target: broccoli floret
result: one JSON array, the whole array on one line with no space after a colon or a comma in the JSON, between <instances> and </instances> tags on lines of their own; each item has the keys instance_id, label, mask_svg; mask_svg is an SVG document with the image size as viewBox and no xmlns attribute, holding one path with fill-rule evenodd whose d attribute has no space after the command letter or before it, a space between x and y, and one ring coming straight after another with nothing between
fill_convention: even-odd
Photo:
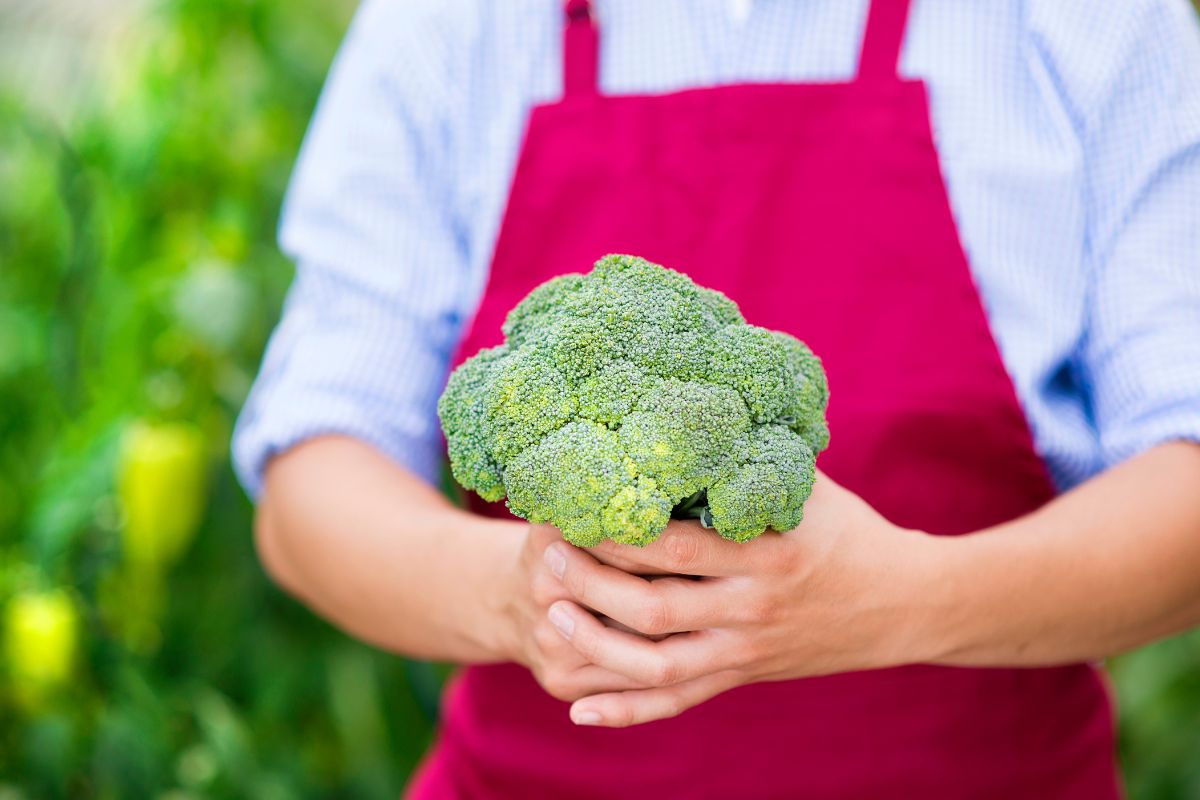
<instances>
[{"instance_id":1,"label":"broccoli floret","mask_svg":"<svg viewBox=\"0 0 1200 800\"><path fill-rule=\"evenodd\" d=\"M532 522L551 522L560 528L568 539L583 546L596 545L603 537L602 513L618 489L633 485L637 476L636 466L625 454L615 432L600 424L579 419L557 429L520 453L511 463L506 473L509 509Z\"/></svg>"},{"instance_id":2,"label":"broccoli floret","mask_svg":"<svg viewBox=\"0 0 1200 800\"><path fill-rule=\"evenodd\" d=\"M518 347L524 340L526 330L535 330L560 308L567 298L584 284L584 275L571 273L551 279L542 284L529 293L519 305L510 312L502 326L502 330L509 346Z\"/></svg>"},{"instance_id":3,"label":"broccoli floret","mask_svg":"<svg viewBox=\"0 0 1200 800\"><path fill-rule=\"evenodd\" d=\"M456 370L440 399L438 409L444 430L455 432L453 436L447 435L447 448L454 476L463 486L474 490L487 501L497 501L505 496L505 488L499 465L492 456L492 428L486 424L484 414L486 391L508 354L506 346L483 349Z\"/></svg>"},{"instance_id":4,"label":"broccoli floret","mask_svg":"<svg viewBox=\"0 0 1200 800\"><path fill-rule=\"evenodd\" d=\"M812 484L816 454L829 443L825 415L829 390L819 359L803 344L789 335L748 325L730 298L695 284L687 276L632 256L612 255L599 260L590 274L566 274L539 286L511 311L503 327L507 343L480 352L452 373L438 406L454 476L462 485L493 501L506 496L511 512L531 521L555 524L575 545L592 546L605 538L640 546L656 539L672 516L697 517L726 537L743 541L771 528L787 531L799 523Z\"/></svg>"},{"instance_id":5,"label":"broccoli floret","mask_svg":"<svg viewBox=\"0 0 1200 800\"><path fill-rule=\"evenodd\" d=\"M623 487L614 494L602 513L601 521L603 535L619 543L642 546L654 540L666 525L671 516L672 502L659 490L653 478L641 476L632 484Z\"/></svg>"},{"instance_id":6,"label":"broccoli floret","mask_svg":"<svg viewBox=\"0 0 1200 800\"><path fill-rule=\"evenodd\" d=\"M811 494L815 473L815 455L804 439L784 425L763 425L753 429L736 457L737 466L707 489L708 514L702 518L706 525L716 529L722 536L737 541L745 541L758 535L768 528L786 532L801 522L804 503Z\"/></svg>"},{"instance_id":7,"label":"broccoli floret","mask_svg":"<svg viewBox=\"0 0 1200 800\"><path fill-rule=\"evenodd\" d=\"M814 453L822 452L829 444L829 432L824 412L828 404L829 394L827 378L820 361L805 343L785 334L773 330L772 333L785 348L788 368L795 388L780 420L803 438Z\"/></svg>"},{"instance_id":8,"label":"broccoli floret","mask_svg":"<svg viewBox=\"0 0 1200 800\"><path fill-rule=\"evenodd\" d=\"M668 496L678 499L691 495L715 480L727 470L739 439L750 430L750 421L746 406L737 392L725 386L667 379L658 389L644 397L633 412L626 417L620 429L620 441L639 469L639 473L651 476Z\"/></svg>"}]
</instances>

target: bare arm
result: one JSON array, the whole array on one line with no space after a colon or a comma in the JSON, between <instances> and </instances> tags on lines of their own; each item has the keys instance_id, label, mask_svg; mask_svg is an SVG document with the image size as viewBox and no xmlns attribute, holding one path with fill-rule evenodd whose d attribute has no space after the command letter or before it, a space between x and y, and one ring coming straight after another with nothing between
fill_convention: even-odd
<instances>
[{"instance_id":1,"label":"bare arm","mask_svg":"<svg viewBox=\"0 0 1200 800\"><path fill-rule=\"evenodd\" d=\"M527 525L511 521L485 519L457 508L437 491L361 442L344 437L323 437L304 443L272 461L266 471L265 492L259 507L256 534L260 555L268 571L282 586L345 630L380 647L416 657L465 662L495 661L509 653L501 606L518 560Z\"/></svg>"},{"instance_id":2,"label":"bare arm","mask_svg":"<svg viewBox=\"0 0 1200 800\"><path fill-rule=\"evenodd\" d=\"M1093 479L1024 518L972 536L935 542L934 579L942 586L935 617L942 662L956 664L1044 664L1106 657L1200 624L1200 446L1186 443L1162 445Z\"/></svg>"}]
</instances>

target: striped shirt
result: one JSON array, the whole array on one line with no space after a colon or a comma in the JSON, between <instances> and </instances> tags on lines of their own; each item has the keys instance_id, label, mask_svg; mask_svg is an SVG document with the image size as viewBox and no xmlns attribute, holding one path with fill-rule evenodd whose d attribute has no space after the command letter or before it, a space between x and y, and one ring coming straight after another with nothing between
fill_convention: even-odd
<instances>
[{"instance_id":1,"label":"striped shirt","mask_svg":"<svg viewBox=\"0 0 1200 800\"><path fill-rule=\"evenodd\" d=\"M1066 489L1118 461L1168 439L1200 439L1200 32L1186 0L915 0L901 59L900 73L928 81L936 138L951 204L993 331L1042 456L1059 486ZM481 296L528 109L561 93L561 2L557 0L365 0L337 57L293 175L281 226L281 246L297 263L296 277L235 434L234 457L244 487L257 497L266 459L309 437L332 432L359 437L424 478L435 480L442 457L435 407L451 355ZM855 71L867 0L598 0L603 92L646 93L739 82L847 80Z\"/></svg>"}]
</instances>

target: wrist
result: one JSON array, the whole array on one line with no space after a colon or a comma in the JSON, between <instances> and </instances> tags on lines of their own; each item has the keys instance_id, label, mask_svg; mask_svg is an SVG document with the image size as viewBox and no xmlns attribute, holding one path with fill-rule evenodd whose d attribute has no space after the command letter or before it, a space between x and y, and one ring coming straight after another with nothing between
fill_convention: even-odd
<instances>
[{"instance_id":1,"label":"wrist","mask_svg":"<svg viewBox=\"0 0 1200 800\"><path fill-rule=\"evenodd\" d=\"M469 522L465 527L468 534L458 553L473 553L472 567L461 580L474 601L466 604L468 612L463 622L464 634L480 654L479 662L497 662L518 660L520 637L512 610L512 603L518 591L516 584L520 574L519 563L527 525L518 521L493 519L468 514Z\"/></svg>"},{"instance_id":2,"label":"wrist","mask_svg":"<svg viewBox=\"0 0 1200 800\"><path fill-rule=\"evenodd\" d=\"M1010 591L997 591L997 576L1019 573L1023 570L1020 560L1011 560L1011 555L992 532L955 536L923 535L918 571L925 586L920 612L916 617L914 641L920 662L952 666L970 666L991 663L987 655L998 638L1003 638L1007 620L1021 604L1021 598ZM999 582L1015 589L1006 579Z\"/></svg>"},{"instance_id":3,"label":"wrist","mask_svg":"<svg viewBox=\"0 0 1200 800\"><path fill-rule=\"evenodd\" d=\"M961 585L956 566L955 537L943 537L912 529L900 529L898 535L904 537L905 558L901 560L902 568L897 570L896 593L891 602L900 613L893 628L894 637L888 666L922 663L939 663L955 651L958 632L957 613L962 604Z\"/></svg>"}]
</instances>

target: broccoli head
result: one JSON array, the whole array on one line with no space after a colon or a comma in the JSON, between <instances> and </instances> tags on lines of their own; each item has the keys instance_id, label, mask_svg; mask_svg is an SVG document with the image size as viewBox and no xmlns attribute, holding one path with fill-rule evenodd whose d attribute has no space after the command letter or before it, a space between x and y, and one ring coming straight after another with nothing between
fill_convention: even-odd
<instances>
[{"instance_id":1,"label":"broccoli head","mask_svg":"<svg viewBox=\"0 0 1200 800\"><path fill-rule=\"evenodd\" d=\"M505 344L481 351L453 371L438 406L455 480L490 502L505 498L512 513L531 521L555 524L572 543L589 547L605 539L641 546L657 538L671 517L694 517L726 537L743 542L770 528L784 532L798 525L813 483L816 455L828 445L828 387L822 364L806 345L787 334L748 325L735 304L721 293L698 286L685 275L632 256L610 255L598 261L590 273L561 275L536 288L510 312L504 324Z\"/></svg>"}]
</instances>

